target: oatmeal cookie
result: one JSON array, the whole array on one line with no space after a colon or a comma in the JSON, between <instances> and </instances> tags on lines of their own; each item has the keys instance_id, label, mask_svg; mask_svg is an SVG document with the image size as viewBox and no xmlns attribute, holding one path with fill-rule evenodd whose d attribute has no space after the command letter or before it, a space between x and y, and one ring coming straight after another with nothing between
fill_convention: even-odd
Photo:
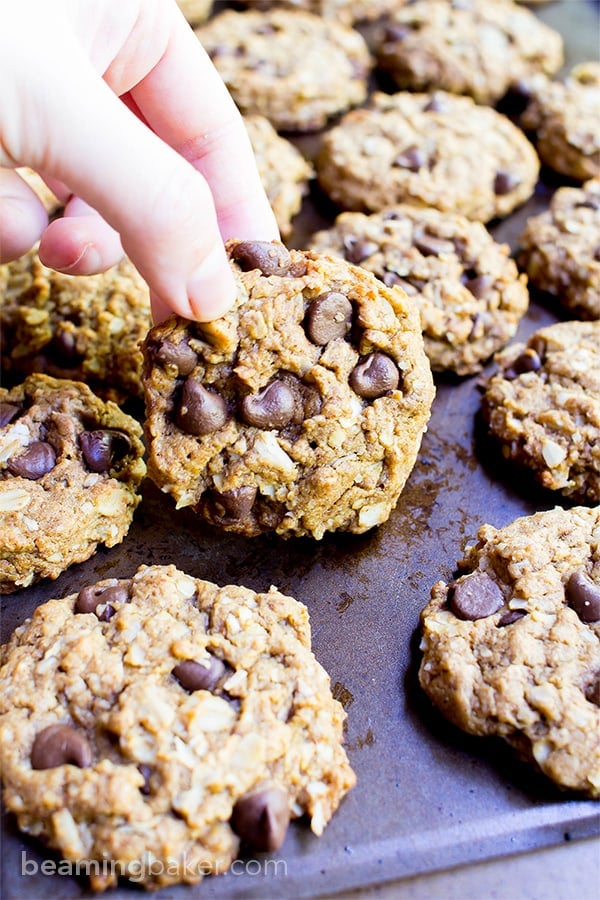
<instances>
[{"instance_id":1,"label":"oatmeal cookie","mask_svg":"<svg viewBox=\"0 0 600 900\"><path fill-rule=\"evenodd\" d=\"M344 712L331 693L329 678L312 653L307 607L273 588L263 594L235 585L222 587L190 576L171 566L141 567L131 579L109 579L83 588L79 593L44 603L15 633L3 650L0 672L0 758L6 807L16 814L21 829L42 839L70 861L98 861L97 870L90 866L92 888L99 890L115 885L119 874L152 888L225 872L242 845L259 852L279 849L291 819L307 814L313 832L319 836L355 778L341 744Z\"/></svg>"},{"instance_id":2,"label":"oatmeal cookie","mask_svg":"<svg viewBox=\"0 0 600 900\"><path fill-rule=\"evenodd\" d=\"M561 35L525 8L516 6L511 0L470 0L452 3L447 0L419 0L399 7L381 27L374 43L378 66L389 73L399 88L421 91L441 89L454 93L471 95L478 103L495 104L514 82L540 72L552 76L563 64L563 44Z\"/></svg>"},{"instance_id":3,"label":"oatmeal cookie","mask_svg":"<svg viewBox=\"0 0 600 900\"><path fill-rule=\"evenodd\" d=\"M43 578L55 579L72 564L88 559L100 544L111 547L121 542L129 530L134 512L140 500L138 489L146 471L140 425L111 402L103 402L82 383L32 374L20 385L9 390L0 388L0 593L10 593Z\"/></svg>"},{"instance_id":4,"label":"oatmeal cookie","mask_svg":"<svg viewBox=\"0 0 600 900\"><path fill-rule=\"evenodd\" d=\"M388 286L400 285L419 308L426 352L434 371L452 370L461 376L476 373L493 353L505 345L514 335L520 320L527 310L529 300L525 277L519 275L507 245L497 244L483 225L453 214L402 205L369 215L347 212L339 215L332 228L315 234L309 243L309 248L322 253L332 253L371 271Z\"/></svg>"},{"instance_id":5,"label":"oatmeal cookie","mask_svg":"<svg viewBox=\"0 0 600 900\"><path fill-rule=\"evenodd\" d=\"M310 536L320 539L326 531L347 530L358 534L386 521L415 462L434 394L431 372L424 351L417 311L399 288L388 288L369 272L332 257L286 249L280 244L232 241L227 244L238 283L237 304L223 319L201 325L173 317L151 330L144 345L147 438L150 477L183 508L189 506L214 525L249 536L271 531L283 536Z\"/></svg>"},{"instance_id":6,"label":"oatmeal cookie","mask_svg":"<svg viewBox=\"0 0 600 900\"><path fill-rule=\"evenodd\" d=\"M367 79L372 63L364 38L352 28L307 12L279 9L264 12L252 9L247 11L225 10L196 32L243 114L258 114L267 117L277 130L312 131L322 128L329 118L363 102L367 94Z\"/></svg>"},{"instance_id":7,"label":"oatmeal cookie","mask_svg":"<svg viewBox=\"0 0 600 900\"><path fill-rule=\"evenodd\" d=\"M255 115L244 117L245 124L250 137L262 184L274 213L282 237L287 238L292 233L291 220L300 210L303 196L308 192L309 181L315 174L312 166L292 143L279 135L268 120L262 116Z\"/></svg>"},{"instance_id":8,"label":"oatmeal cookie","mask_svg":"<svg viewBox=\"0 0 600 900\"><path fill-rule=\"evenodd\" d=\"M532 195L540 171L536 153L521 131L506 117L489 107L479 106L470 98L439 92L432 94L397 93L390 95L375 91L367 107L349 112L324 135L316 162L318 178L323 189L341 209L374 212L403 201L419 207L432 207L484 222L509 213Z\"/></svg>"},{"instance_id":9,"label":"oatmeal cookie","mask_svg":"<svg viewBox=\"0 0 600 900\"><path fill-rule=\"evenodd\" d=\"M450 584L440 581L432 588L431 599L421 615L423 656L419 673L420 683L432 701L452 723L471 734L500 736L560 787L578 791L597 799L600 795L600 508L575 507L567 511L559 508L518 519L500 530L486 524L479 530L478 539L459 563L459 576Z\"/></svg>"},{"instance_id":10,"label":"oatmeal cookie","mask_svg":"<svg viewBox=\"0 0 600 900\"><path fill-rule=\"evenodd\" d=\"M40 372L86 382L97 393L110 399L122 400L129 394L142 397L141 377L142 357L138 344L151 326L150 300L148 287L129 260L125 259L104 273L86 276L65 275L43 266L35 248L16 261L0 266L0 351L3 371L20 375Z\"/></svg>"},{"instance_id":11,"label":"oatmeal cookie","mask_svg":"<svg viewBox=\"0 0 600 900\"><path fill-rule=\"evenodd\" d=\"M554 295L576 318L600 320L600 177L587 182L580 188L563 187L557 190L553 197L548 210L527 220L526 226L518 240L517 260L533 285Z\"/></svg>"},{"instance_id":12,"label":"oatmeal cookie","mask_svg":"<svg viewBox=\"0 0 600 900\"><path fill-rule=\"evenodd\" d=\"M491 434L501 442L504 456L531 469L541 485L573 499L596 504L600 502L600 321L590 322L569 321L539 329L526 344L515 344L496 355L500 370L490 378L482 400L482 412Z\"/></svg>"},{"instance_id":13,"label":"oatmeal cookie","mask_svg":"<svg viewBox=\"0 0 600 900\"><path fill-rule=\"evenodd\" d=\"M600 176L600 62L588 62L577 65L563 82L555 81L539 76L520 86L520 91L530 98L520 118L521 125L528 131L533 133L533 140L540 158L545 165L563 175L582 181Z\"/></svg>"}]
</instances>

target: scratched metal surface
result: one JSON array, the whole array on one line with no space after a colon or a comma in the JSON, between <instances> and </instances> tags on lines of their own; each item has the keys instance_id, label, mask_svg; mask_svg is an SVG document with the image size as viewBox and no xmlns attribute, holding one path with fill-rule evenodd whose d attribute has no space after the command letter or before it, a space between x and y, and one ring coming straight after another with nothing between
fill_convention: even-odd
<instances>
[{"instance_id":1,"label":"scratched metal surface","mask_svg":"<svg viewBox=\"0 0 600 900\"><path fill-rule=\"evenodd\" d=\"M123 544L65 572L55 583L45 583L1 600L2 640L44 600L76 591L98 578L130 576L140 564L173 563L193 575L222 583L241 583L260 591L273 584L305 603L310 610L315 654L330 673L333 689L348 712L346 747L359 781L319 840L302 824L293 824L277 859L284 862L278 874L227 875L205 880L200 886L162 889L156 899L297 897L312 896L531 849L598 833L598 805L560 792L517 759L502 743L471 738L448 725L430 706L417 687L418 617L434 581L450 577L463 545L485 520L500 528L518 516L553 507L560 500L506 466L478 425L479 392L473 379L438 379L437 396L418 462L388 523L364 536L330 535L318 543L307 540L285 541L264 537L252 541L215 533L186 511L174 512L170 502L148 483L133 526ZM2 898L80 898L90 895L84 881L69 877L20 874L22 853L38 864L51 857L33 841L19 835L12 816L2 815ZM598 57L599 6L589 0L562 0L537 9L537 15L564 33L568 64ZM546 173L533 199L492 231L513 246L527 216L543 209L558 182ZM315 189L298 218L292 244L300 247L311 230L327 225L333 211ZM535 298L519 330L519 339L560 317L560 312L544 298ZM296 140L308 155L313 153L319 139L313 136ZM129 898L136 889L123 885L111 897Z\"/></svg>"}]
</instances>

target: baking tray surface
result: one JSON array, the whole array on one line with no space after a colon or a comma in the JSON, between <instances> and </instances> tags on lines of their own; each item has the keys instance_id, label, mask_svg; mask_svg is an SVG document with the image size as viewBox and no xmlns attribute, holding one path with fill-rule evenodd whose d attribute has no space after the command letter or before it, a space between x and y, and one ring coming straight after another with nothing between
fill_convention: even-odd
<instances>
[{"instance_id":1,"label":"baking tray surface","mask_svg":"<svg viewBox=\"0 0 600 900\"><path fill-rule=\"evenodd\" d=\"M419 614L435 581L450 578L464 545L485 521L501 528L517 517L563 504L563 499L539 488L505 462L480 425L477 378L458 379L438 376L436 398L417 464L387 524L364 536L331 534L319 542L262 537L251 540L218 533L199 523L190 511L175 512L170 501L148 482L132 528L124 543L66 571L56 582L46 582L1 600L2 641L43 601L74 592L98 578L131 576L140 564L175 564L192 575L222 584L238 583L263 592L272 584L306 604L310 611L314 652L331 676L332 689L347 711L346 748L359 780L319 839L302 824L291 825L283 848L271 857L279 865L243 865L240 873L205 879L200 885L164 889L152 895L159 900L205 898L282 898L316 896L598 834L600 823L597 804L560 791L517 758L501 741L472 738L447 723L423 695L417 683ZM2 898L78 898L92 895L83 879L44 875L39 868L44 859L57 859L18 832L13 816L2 813ZM599 58L599 3L588 0L564 0L535 8L536 14L564 34L567 70L577 61ZM545 171L534 197L516 213L491 229L497 239L514 245L527 217L545 208L559 180ZM298 217L290 244L301 248L309 233L330 223L333 211L315 187ZM555 305L535 295L516 338L523 341L536 329L565 317ZM315 152L319 136L294 139L308 156ZM141 891L125 884L106 896L123 899ZM37 874L21 875L23 855L38 866Z\"/></svg>"}]
</instances>

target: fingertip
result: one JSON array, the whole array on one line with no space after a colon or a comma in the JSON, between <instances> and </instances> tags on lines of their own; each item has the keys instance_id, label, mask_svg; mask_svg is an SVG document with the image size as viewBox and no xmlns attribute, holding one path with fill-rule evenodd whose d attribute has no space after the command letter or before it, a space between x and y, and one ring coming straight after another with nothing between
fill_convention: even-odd
<instances>
[{"instance_id":1,"label":"fingertip","mask_svg":"<svg viewBox=\"0 0 600 900\"><path fill-rule=\"evenodd\" d=\"M123 249L117 232L105 223L96 213L88 215L66 217L54 220L46 229L40 242L39 257L44 264L58 271L73 275L90 275L104 271L119 262L123 255Z\"/></svg>"},{"instance_id":2,"label":"fingertip","mask_svg":"<svg viewBox=\"0 0 600 900\"><path fill-rule=\"evenodd\" d=\"M26 253L37 243L48 223L48 217L41 201L31 193L31 197L24 198L18 197L2 197L2 215L0 231L0 263L6 262L17 259Z\"/></svg>"}]
</instances>

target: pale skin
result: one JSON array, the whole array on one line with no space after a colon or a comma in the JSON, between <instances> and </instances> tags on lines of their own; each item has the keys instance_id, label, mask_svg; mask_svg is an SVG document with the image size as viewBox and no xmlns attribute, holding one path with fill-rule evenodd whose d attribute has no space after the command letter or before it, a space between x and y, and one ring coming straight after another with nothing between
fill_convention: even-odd
<instances>
[{"instance_id":1,"label":"pale skin","mask_svg":"<svg viewBox=\"0 0 600 900\"><path fill-rule=\"evenodd\" d=\"M0 0L0 263L17 258L38 242L41 262L64 273L82 275L106 270L126 253L150 286L154 321L161 321L171 312L203 322L223 315L235 300L235 285L222 242L229 238L278 240L278 228L262 187L243 121L217 72L173 0ZM42 203L14 169L26 165L37 171L66 205L64 216L50 223Z\"/></svg>"}]
</instances>

